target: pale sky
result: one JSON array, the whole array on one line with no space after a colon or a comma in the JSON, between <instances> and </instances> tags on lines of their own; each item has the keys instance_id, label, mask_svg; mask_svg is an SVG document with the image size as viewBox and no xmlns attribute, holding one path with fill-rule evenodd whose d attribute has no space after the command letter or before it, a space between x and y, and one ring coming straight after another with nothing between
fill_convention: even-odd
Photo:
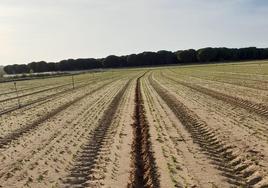
<instances>
[{"instance_id":1,"label":"pale sky","mask_svg":"<svg viewBox=\"0 0 268 188\"><path fill-rule=\"evenodd\" d=\"M57 61L68 58L99 57L105 57L110 54L121 55L150 51L166 50L175 51L182 49L208 47L206 46L218 47L222 46L231 47L244 47L249 46L268 47L268 0L0 0L0 65L27 63L34 61Z\"/></svg>"}]
</instances>

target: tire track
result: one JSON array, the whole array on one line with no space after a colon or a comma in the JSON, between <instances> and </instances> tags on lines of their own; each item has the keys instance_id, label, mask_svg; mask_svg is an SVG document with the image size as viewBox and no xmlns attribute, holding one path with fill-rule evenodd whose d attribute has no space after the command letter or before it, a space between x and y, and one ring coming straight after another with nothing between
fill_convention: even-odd
<instances>
[{"instance_id":1,"label":"tire track","mask_svg":"<svg viewBox=\"0 0 268 188\"><path fill-rule=\"evenodd\" d=\"M88 105L88 106L81 116L75 116L69 123L64 125L65 126L61 129L57 129L50 137L46 142L41 142L43 143L37 146L39 147L31 147L31 151L28 151L29 154L25 156L19 157L21 158L16 158L15 162L9 164L5 166L2 166L2 168L0 172L0 178L7 176L12 170L13 173L22 168L19 166L22 164L17 161L29 161L32 159L37 159L32 163L23 169L27 169L26 172L30 168L31 164L33 167L34 165L38 160L46 158L47 155L55 150L54 146L58 144L59 142L65 138L67 138L76 133L78 134L77 127L81 126L81 124L86 124L92 120L95 120L98 116L103 110L106 103L107 99L111 93L111 89L110 88L106 88L104 94L99 97L95 100L94 100L92 104ZM86 130L80 131L78 137L81 138L85 134ZM18 177L23 177L23 175L18 175ZM40 155L37 158L36 155ZM34 151L39 151L37 152Z\"/></svg>"},{"instance_id":2,"label":"tire track","mask_svg":"<svg viewBox=\"0 0 268 188\"><path fill-rule=\"evenodd\" d=\"M109 105L105 111L104 114L100 120L98 126L94 128L89 135L88 142L82 146L82 150L78 154L74 162L73 166L70 170L70 174L65 178L63 180L63 187L88 187L86 186L92 187L95 180L101 179L101 177L96 177L93 173L97 170L94 168L101 168L96 165L97 159L105 152L109 151L109 148L104 147L107 143L109 138L109 129L111 125L122 98L131 81L130 79L125 86L118 92Z\"/></svg>"},{"instance_id":3,"label":"tire track","mask_svg":"<svg viewBox=\"0 0 268 188\"><path fill-rule=\"evenodd\" d=\"M130 188L156 187L160 187L160 183L158 179L158 175L154 157L152 151L152 146L150 140L149 130L149 126L145 116L145 113L143 103L142 95L141 91L140 80L145 74L138 78L136 83L135 98L135 110L134 115L135 121L133 125L134 133L134 138L132 146L132 168L130 174L130 178L128 186Z\"/></svg>"},{"instance_id":4,"label":"tire track","mask_svg":"<svg viewBox=\"0 0 268 188\"><path fill-rule=\"evenodd\" d=\"M128 171L131 163L131 146L133 138L133 132L130 126L134 123L133 115L134 111L134 107L135 87L136 80L137 79L133 79L123 97L119 107L115 118L110 129L115 131L110 137L112 137L106 147L110 148L109 153L105 154L105 158L109 159L109 161L105 163L105 168L104 174L105 178L102 179L101 182L104 186L115 187L127 187L129 175ZM136 78L139 76L136 74Z\"/></svg>"},{"instance_id":5,"label":"tire track","mask_svg":"<svg viewBox=\"0 0 268 188\"><path fill-rule=\"evenodd\" d=\"M199 159L196 159L196 153L194 157L189 157L189 154L194 156L193 153L194 152L191 143L188 142L188 137L182 133L179 124L175 124L174 116L170 117L170 113L171 109L168 113L167 110L167 105L160 101L159 96L148 82L148 78L146 78L145 90L144 93L146 97L148 108L149 115L148 119L151 113L152 119L152 125L154 125L156 129L158 138L157 139L158 142L157 145L160 145L163 153L163 157L165 158L165 162L167 166L173 185L172 187L182 188L185 187L204 187L204 183L203 186L200 181L195 174L201 173L204 176L208 175L207 170L203 170L209 165L199 165ZM194 169L198 171L198 172L192 170L191 166L194 166ZM185 158L189 159L191 162L189 163ZM158 163L164 163L163 159ZM213 180L217 179L214 175ZM191 146L191 150L187 149ZM184 151L186 147L186 152ZM210 178L205 178L208 180ZM192 160L195 159L195 162ZM165 109L164 104L166 107ZM168 118L168 120L165 119Z\"/></svg>"},{"instance_id":6,"label":"tire track","mask_svg":"<svg viewBox=\"0 0 268 188\"><path fill-rule=\"evenodd\" d=\"M210 96L216 99L221 100L225 102L227 102L231 104L247 110L247 111L256 113L256 114L266 118L268 118L268 106L267 106L263 104L254 103L254 102L240 98L233 96L232 96L213 90L197 85L189 83L187 83L183 81L179 81L165 75L161 75L164 77L174 82L184 86L192 89Z\"/></svg>"},{"instance_id":7,"label":"tire track","mask_svg":"<svg viewBox=\"0 0 268 188\"><path fill-rule=\"evenodd\" d=\"M207 156L212 160L215 167L221 171L223 176L226 177L228 183L234 186L249 187L253 187L257 184L262 182L265 178L265 173L259 166L255 165L254 161L247 159L240 154L236 147L220 139L220 135L215 131L209 128L205 122L204 122L195 114L182 103L173 96L169 94L168 90L167 90L161 86L150 76L149 79L150 83L156 91L167 104L174 113L185 127L191 135L194 142L197 143ZM265 188L268 184L264 182L264 184L258 187Z\"/></svg>"},{"instance_id":8,"label":"tire track","mask_svg":"<svg viewBox=\"0 0 268 188\"><path fill-rule=\"evenodd\" d=\"M167 79L163 83L168 83L172 85L174 84L174 88L168 87L169 88L173 90L174 89L177 94L182 95L183 95L185 100L187 100L191 101L195 103L196 107L201 108L207 111L208 114L210 110L211 110L220 117L223 115L227 117L227 119L231 118L233 120L228 120L231 124L235 123L237 126L243 129L249 134L253 134L256 138L267 141L268 139L268 128L266 125L264 118L260 119L259 119L257 114L257 120L256 118L256 113L249 114L249 115L246 120L242 120L242 123L239 117L241 116L245 116L245 109L237 108L233 108L233 104L227 103L226 102L222 100L218 101L218 100L212 97L202 93L196 92L196 90L194 90L188 87L182 85L176 84L175 85L173 81L171 81ZM228 112L223 109L225 108L232 108ZM235 122L230 122L235 119ZM191 93L193 94L189 94L189 92ZM213 107L210 106L212 105ZM257 121L259 122L254 122Z\"/></svg>"},{"instance_id":9,"label":"tire track","mask_svg":"<svg viewBox=\"0 0 268 188\"><path fill-rule=\"evenodd\" d=\"M10 133L3 137L0 137L0 148L3 148L10 144L13 141L18 139L26 133L34 129L44 122L48 119L55 116L70 106L88 96L94 93L104 87L114 82L114 80L100 86L93 90L77 98L66 103L51 111L45 115L41 117L33 122L29 124Z\"/></svg>"}]
</instances>

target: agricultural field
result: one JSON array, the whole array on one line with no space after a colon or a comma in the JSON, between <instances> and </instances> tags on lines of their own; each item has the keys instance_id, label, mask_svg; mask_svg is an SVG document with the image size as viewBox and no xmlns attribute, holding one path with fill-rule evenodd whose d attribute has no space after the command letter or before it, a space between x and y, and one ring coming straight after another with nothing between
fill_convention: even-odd
<instances>
[{"instance_id":1,"label":"agricultural field","mask_svg":"<svg viewBox=\"0 0 268 188\"><path fill-rule=\"evenodd\" d=\"M0 187L30 187L35 188L42 187L47 188L66 187L103 187L110 188L127 187L131 188L154 187L162 187L166 188L175 187L218 188L241 187L268 188L268 62L263 61L256 62L160 67L152 68L114 69L106 72L88 73L79 75L21 81L16 82L16 90L13 82L0 83Z\"/></svg>"}]
</instances>

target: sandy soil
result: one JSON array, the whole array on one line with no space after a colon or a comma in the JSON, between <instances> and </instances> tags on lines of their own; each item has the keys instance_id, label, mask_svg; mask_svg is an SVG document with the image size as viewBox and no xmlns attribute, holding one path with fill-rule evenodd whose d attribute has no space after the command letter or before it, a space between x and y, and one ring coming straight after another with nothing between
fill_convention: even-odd
<instances>
[{"instance_id":1,"label":"sandy soil","mask_svg":"<svg viewBox=\"0 0 268 188\"><path fill-rule=\"evenodd\" d=\"M249 163L254 165L256 176L259 176L259 172L265 179L267 172L268 167L267 164L268 160L267 156L268 152L267 137L267 119L262 117L257 116L254 114L252 114L245 110L240 108L236 108L228 103L223 102L225 101L220 101L208 96L197 92L184 86L179 85L169 84L169 81L164 82L162 77L160 81L162 86L167 88L171 94L173 94L178 100L182 102L201 118L209 127L219 134L221 140L225 140L226 143L232 143L236 148L235 152L244 160L249 160Z\"/></svg>"},{"instance_id":2,"label":"sandy soil","mask_svg":"<svg viewBox=\"0 0 268 188\"><path fill-rule=\"evenodd\" d=\"M21 101L25 103L51 95L46 98L10 112L0 115L0 187L6 187L10 188L21 187L44 188L49 187L102 187L111 188L126 187L130 188L143 187L193 187L215 188L244 187L263 188L268 187L268 114L266 114L267 96L267 88L262 86L267 80L265 75L250 74L247 80L245 73L236 73L224 75L216 71L209 74L202 70L192 73L188 71L163 69L159 70L138 70L100 73L95 77L89 77L83 74L79 79L82 87L65 91L61 88L41 91L37 84L43 84L43 89L53 87L42 81L32 81L19 88L22 95L26 94ZM0 103L4 109L16 104L16 99ZM65 79L61 80L55 79L55 86L64 83ZM13 96L13 94L0 95L0 100ZM4 91L7 84L0 86L0 91ZM10 84L6 91L12 91ZM83 86L85 82L89 84Z\"/></svg>"}]
</instances>

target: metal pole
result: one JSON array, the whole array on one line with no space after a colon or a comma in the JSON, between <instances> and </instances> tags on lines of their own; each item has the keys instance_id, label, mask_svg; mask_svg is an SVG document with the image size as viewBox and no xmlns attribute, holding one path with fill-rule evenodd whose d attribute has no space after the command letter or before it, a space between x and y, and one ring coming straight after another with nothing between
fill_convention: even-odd
<instances>
[{"instance_id":1,"label":"metal pole","mask_svg":"<svg viewBox=\"0 0 268 188\"><path fill-rule=\"evenodd\" d=\"M73 90L74 88L74 76L72 74L72 80Z\"/></svg>"},{"instance_id":2,"label":"metal pole","mask_svg":"<svg viewBox=\"0 0 268 188\"><path fill-rule=\"evenodd\" d=\"M18 93L17 87L16 86L16 82L14 82L14 86L16 93L18 104L19 109L21 107L20 100Z\"/></svg>"}]
</instances>

